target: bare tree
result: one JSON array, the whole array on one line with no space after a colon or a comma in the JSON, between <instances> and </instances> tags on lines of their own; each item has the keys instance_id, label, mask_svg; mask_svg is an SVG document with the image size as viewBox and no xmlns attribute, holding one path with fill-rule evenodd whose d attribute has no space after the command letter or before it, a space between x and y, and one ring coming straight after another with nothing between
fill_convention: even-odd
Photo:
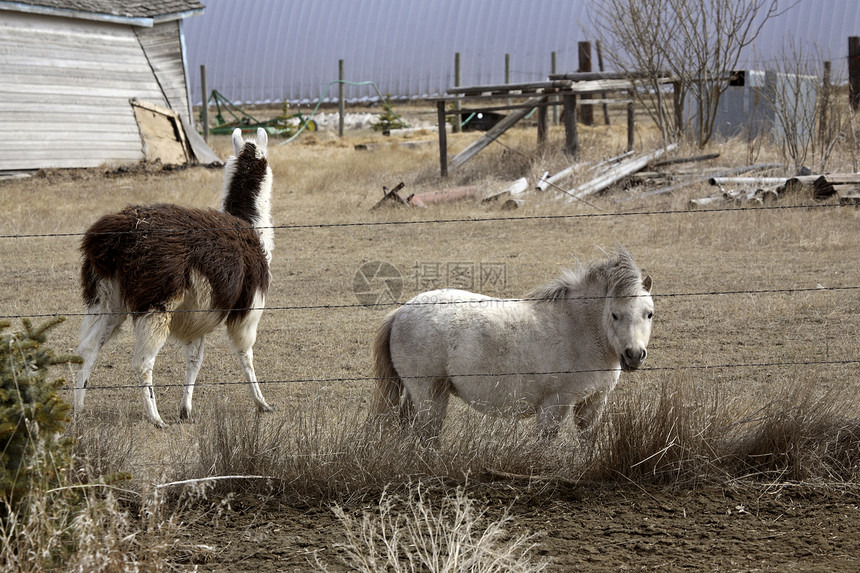
<instances>
[{"instance_id":1,"label":"bare tree","mask_svg":"<svg viewBox=\"0 0 860 573\"><path fill-rule=\"evenodd\" d=\"M622 71L647 73L650 77L648 94L637 92L637 97L650 106L649 110L665 134L671 126L676 134L683 130L681 107L689 94L695 105L693 120L697 144L702 147L712 138L720 98L729 86L730 73L737 67L742 51L754 41L767 21L783 12L778 9L777 0L606 0L593 8L593 20L597 34L607 48L607 56L616 68ZM675 114L667 114L661 87L657 85L655 74L672 74L676 82L676 96Z\"/></svg>"}]
</instances>

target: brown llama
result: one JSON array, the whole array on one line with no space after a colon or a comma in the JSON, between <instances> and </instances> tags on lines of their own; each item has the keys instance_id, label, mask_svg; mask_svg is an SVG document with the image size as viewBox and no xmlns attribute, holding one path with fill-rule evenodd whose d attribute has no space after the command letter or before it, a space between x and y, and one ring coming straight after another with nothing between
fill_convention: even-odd
<instances>
[{"instance_id":1,"label":"brown llama","mask_svg":"<svg viewBox=\"0 0 860 573\"><path fill-rule=\"evenodd\" d=\"M87 312L82 324L78 352L84 361L75 385L74 404L76 413L81 411L92 370L101 347L112 338L129 314L132 318L135 342L131 364L141 388L148 419L159 428L167 426L157 411L151 372L157 355L169 337L185 345L186 373L179 418L186 419L191 415L193 389L203 358L204 336L225 323L229 346L239 359L259 411L271 411L260 390L254 370L252 351L269 284L273 232L269 215L273 176L267 161L267 133L260 128L254 140L243 141L239 128L231 134L235 154L226 163L221 210L196 209L167 204L127 207L119 212L103 216L90 227L80 245L83 258L81 281Z\"/></svg>"}]
</instances>

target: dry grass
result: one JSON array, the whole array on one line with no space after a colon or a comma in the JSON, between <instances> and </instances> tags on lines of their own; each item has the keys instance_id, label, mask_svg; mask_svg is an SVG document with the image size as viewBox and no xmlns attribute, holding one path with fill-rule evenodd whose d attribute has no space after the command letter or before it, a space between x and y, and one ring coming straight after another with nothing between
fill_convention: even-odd
<instances>
[{"instance_id":1,"label":"dry grass","mask_svg":"<svg viewBox=\"0 0 860 573\"><path fill-rule=\"evenodd\" d=\"M468 202L427 208L369 210L387 188L404 180L408 193L476 183L491 191L520 176L535 178L566 166L556 128L544 152L534 150L534 130L513 130L445 181L439 179L436 146L386 146L375 151L355 151L352 143L394 141L368 133L333 142L320 134L269 150L275 177L273 221L290 228L276 229L272 287L254 353L265 396L279 408L273 415L257 416L221 334L211 337L195 397L195 423L177 423L183 368L181 348L166 346L154 371L158 403L169 428L158 431L146 422L130 367L130 328L104 349L94 372L85 413L72 427L80 462L97 476L128 472L134 477L121 485L145 497L155 484L218 475L262 475L271 479L223 480L212 486L216 499L234 493L263 493L291 503L346 502L376 496L387 487L424 478L450 485L497 480L501 474L559 481L615 480L690 486L698 483L797 480L820 484L858 484L859 458L857 344L860 333L859 291L806 288L860 286L860 210L849 208L748 210L701 213L685 210L688 200L714 191L700 183L671 195L641 196L637 189L594 197L587 204L558 200L558 193L532 194L514 214ZM582 446L570 430L549 446L536 441L532 422L484 418L462 407L453 406L439 450L422 449L396 435L375 433L364 424L370 398L370 345L383 311L361 307L319 308L355 304L351 279L362 262L388 260L405 275L403 301L420 291L420 263L504 263L507 280L484 290L497 296L519 296L553 277L558 268L593 258L618 241L655 280L655 322L646 370L623 376L593 447ZM214 206L220 193L221 171L199 169L123 174L49 172L24 181L0 183L0 227L4 234L80 233L100 215L131 203L170 202L198 206ZM51 340L59 352L74 351L79 320L77 235L2 240L1 315L73 314ZM732 141L712 145L722 157L692 170L771 161L778 155L763 144ZM623 128L582 128L584 161L598 161L624 150ZM138 515L115 511L117 522L99 526L121 540L127 518L134 532L161 532L139 515L160 515L167 528L181 486L165 488L170 505ZM847 147L833 155L832 170L850 170L851 153ZM120 544L103 551L129 551L142 560L141 546ZM476 135L451 137L452 151L464 148ZM226 137L212 141L215 151L225 157L230 145ZM642 149L654 145L654 132L637 134ZM797 196L780 205L806 205L812 199ZM584 171L564 184L569 188L589 177ZM512 221L474 222L468 220L509 216ZM163 553L205 549L166 547ZM416 133L409 138L433 140L435 135ZM374 223L366 226L326 226L354 222ZM701 153L687 148L677 155ZM145 503L126 500L135 509Z\"/></svg>"}]
</instances>

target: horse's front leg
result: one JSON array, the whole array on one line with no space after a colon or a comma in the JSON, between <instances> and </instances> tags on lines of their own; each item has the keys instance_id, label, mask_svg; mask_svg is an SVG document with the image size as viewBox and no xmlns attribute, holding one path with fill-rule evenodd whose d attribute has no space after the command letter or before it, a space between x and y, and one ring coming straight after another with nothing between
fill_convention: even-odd
<instances>
[{"instance_id":1,"label":"horse's front leg","mask_svg":"<svg viewBox=\"0 0 860 573\"><path fill-rule=\"evenodd\" d=\"M192 411L192 400L195 382L202 364L204 352L204 336L187 343L185 348L186 352L186 378L180 408L179 416L181 420L189 419Z\"/></svg>"},{"instance_id":2,"label":"horse's front leg","mask_svg":"<svg viewBox=\"0 0 860 573\"><path fill-rule=\"evenodd\" d=\"M563 402L560 395L555 395L543 401L538 408L537 417L537 421L538 429L541 440L548 442L554 440L559 431L561 422L564 418L569 410L569 406L566 401Z\"/></svg>"},{"instance_id":3,"label":"horse's front leg","mask_svg":"<svg viewBox=\"0 0 860 573\"><path fill-rule=\"evenodd\" d=\"M592 394L575 406L574 411L575 421L579 430L581 442L589 442L593 441L597 425L607 404L609 395L609 391L597 391Z\"/></svg>"}]
</instances>

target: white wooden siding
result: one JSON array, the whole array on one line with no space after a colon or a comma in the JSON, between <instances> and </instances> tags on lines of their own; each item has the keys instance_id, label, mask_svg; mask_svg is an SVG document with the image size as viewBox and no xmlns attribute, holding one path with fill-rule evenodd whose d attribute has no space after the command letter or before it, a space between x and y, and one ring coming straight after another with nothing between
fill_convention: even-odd
<instances>
[{"instance_id":1,"label":"white wooden siding","mask_svg":"<svg viewBox=\"0 0 860 573\"><path fill-rule=\"evenodd\" d=\"M129 100L133 97L164 106L168 105L133 28L121 25L24 14L4 11L0 20L0 154L0 170L31 169L50 167L94 167L106 164L135 162L143 158L141 138Z\"/></svg>"},{"instance_id":2,"label":"white wooden siding","mask_svg":"<svg viewBox=\"0 0 860 573\"><path fill-rule=\"evenodd\" d=\"M157 79L172 109L187 121L190 117L189 113L188 96L179 30L180 21L171 21L161 24L157 24L151 28L135 28L135 32Z\"/></svg>"}]
</instances>

